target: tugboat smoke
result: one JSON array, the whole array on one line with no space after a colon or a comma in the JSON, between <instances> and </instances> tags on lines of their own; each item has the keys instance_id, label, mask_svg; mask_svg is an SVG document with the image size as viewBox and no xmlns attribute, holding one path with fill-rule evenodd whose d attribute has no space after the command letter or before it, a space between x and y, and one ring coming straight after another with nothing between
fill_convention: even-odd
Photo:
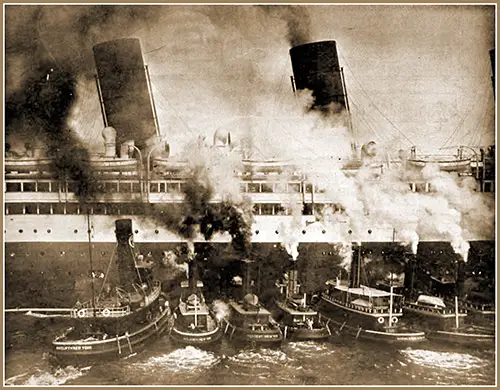
<instances>
[{"instance_id":1,"label":"tugboat smoke","mask_svg":"<svg viewBox=\"0 0 500 390\"><path fill-rule=\"evenodd\" d=\"M240 192L239 183L234 176L234 162L230 156L221 155L219 150L207 148L186 148L191 151L188 155L188 166L185 174L186 178L182 186L183 202L164 211L162 205L145 206L149 217L159 221L170 230L191 243L199 233L208 241L217 233L228 233L232 238L231 242L234 249L246 256L251 249L251 229L253 218L251 201Z\"/></svg>"}]
</instances>

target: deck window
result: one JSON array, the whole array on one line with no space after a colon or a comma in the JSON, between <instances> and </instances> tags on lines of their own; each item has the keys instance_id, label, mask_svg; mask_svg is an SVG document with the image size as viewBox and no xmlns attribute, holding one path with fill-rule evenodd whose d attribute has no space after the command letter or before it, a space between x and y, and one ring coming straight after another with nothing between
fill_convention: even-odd
<instances>
[{"instance_id":1,"label":"deck window","mask_svg":"<svg viewBox=\"0 0 500 390\"><path fill-rule=\"evenodd\" d=\"M285 215L287 214L286 209L283 205L279 204L275 204L277 205L274 205L274 214L277 215Z\"/></svg>"},{"instance_id":2,"label":"deck window","mask_svg":"<svg viewBox=\"0 0 500 390\"><path fill-rule=\"evenodd\" d=\"M51 204L52 210L52 214L64 214L65 212L65 207L64 203L53 203L55 204Z\"/></svg>"},{"instance_id":3,"label":"deck window","mask_svg":"<svg viewBox=\"0 0 500 390\"><path fill-rule=\"evenodd\" d=\"M271 204L261 204L261 215L273 215L273 205Z\"/></svg>"},{"instance_id":4,"label":"deck window","mask_svg":"<svg viewBox=\"0 0 500 390\"><path fill-rule=\"evenodd\" d=\"M120 194L121 193L130 193L131 191L131 183L129 182L119 182L118 186Z\"/></svg>"},{"instance_id":5,"label":"deck window","mask_svg":"<svg viewBox=\"0 0 500 390\"><path fill-rule=\"evenodd\" d=\"M300 183L289 183L288 186L288 192L294 193L298 193L301 192L301 188Z\"/></svg>"},{"instance_id":6,"label":"deck window","mask_svg":"<svg viewBox=\"0 0 500 390\"><path fill-rule=\"evenodd\" d=\"M77 203L66 203L65 206L65 213L70 215L79 214L79 208Z\"/></svg>"},{"instance_id":7,"label":"deck window","mask_svg":"<svg viewBox=\"0 0 500 390\"><path fill-rule=\"evenodd\" d=\"M36 187L37 187L35 182L25 182L23 185L23 192L36 192Z\"/></svg>"},{"instance_id":8,"label":"deck window","mask_svg":"<svg viewBox=\"0 0 500 390\"><path fill-rule=\"evenodd\" d=\"M22 204L10 204L7 206L8 210L7 214L23 214L24 208Z\"/></svg>"},{"instance_id":9,"label":"deck window","mask_svg":"<svg viewBox=\"0 0 500 390\"><path fill-rule=\"evenodd\" d=\"M41 214L51 214L53 213L52 209L52 205L49 203L40 203L38 206L39 210L38 213Z\"/></svg>"},{"instance_id":10,"label":"deck window","mask_svg":"<svg viewBox=\"0 0 500 390\"><path fill-rule=\"evenodd\" d=\"M50 183L48 182L38 182L37 189L38 192L50 192Z\"/></svg>"},{"instance_id":11,"label":"deck window","mask_svg":"<svg viewBox=\"0 0 500 390\"><path fill-rule=\"evenodd\" d=\"M150 183L149 185L149 189L150 193L154 193L159 192L159 183Z\"/></svg>"},{"instance_id":12,"label":"deck window","mask_svg":"<svg viewBox=\"0 0 500 390\"><path fill-rule=\"evenodd\" d=\"M17 182L15 183L7 183L6 186L6 191L9 192L20 192L21 190L21 183Z\"/></svg>"},{"instance_id":13,"label":"deck window","mask_svg":"<svg viewBox=\"0 0 500 390\"><path fill-rule=\"evenodd\" d=\"M323 204L314 204L313 209L314 207L314 213L318 215L322 215L324 211L325 207L325 205Z\"/></svg>"},{"instance_id":14,"label":"deck window","mask_svg":"<svg viewBox=\"0 0 500 390\"><path fill-rule=\"evenodd\" d=\"M60 183L55 181L51 182L49 182L49 191L52 192L59 192Z\"/></svg>"},{"instance_id":15,"label":"deck window","mask_svg":"<svg viewBox=\"0 0 500 390\"><path fill-rule=\"evenodd\" d=\"M141 191L141 183L139 182L133 182L132 185L132 192L136 193L140 193Z\"/></svg>"},{"instance_id":16,"label":"deck window","mask_svg":"<svg viewBox=\"0 0 500 390\"><path fill-rule=\"evenodd\" d=\"M38 214L38 211L37 204L25 204L25 209L24 213L27 214Z\"/></svg>"},{"instance_id":17,"label":"deck window","mask_svg":"<svg viewBox=\"0 0 500 390\"><path fill-rule=\"evenodd\" d=\"M118 192L117 184L119 183L115 182L108 182L106 183L105 184L105 192L108 193L114 193Z\"/></svg>"},{"instance_id":18,"label":"deck window","mask_svg":"<svg viewBox=\"0 0 500 390\"><path fill-rule=\"evenodd\" d=\"M106 204L106 211L108 215L120 215L120 209L119 204L115 204L111 203L112 204Z\"/></svg>"},{"instance_id":19,"label":"deck window","mask_svg":"<svg viewBox=\"0 0 500 390\"><path fill-rule=\"evenodd\" d=\"M260 184L258 183L248 183L248 192L253 193L259 193L260 191Z\"/></svg>"},{"instance_id":20,"label":"deck window","mask_svg":"<svg viewBox=\"0 0 500 390\"><path fill-rule=\"evenodd\" d=\"M262 183L261 186L261 192L266 193L271 193L273 192L273 188L272 184L268 183Z\"/></svg>"},{"instance_id":21,"label":"deck window","mask_svg":"<svg viewBox=\"0 0 500 390\"><path fill-rule=\"evenodd\" d=\"M286 193L286 184L284 183L276 183L274 184L275 190L274 188L275 193Z\"/></svg>"},{"instance_id":22,"label":"deck window","mask_svg":"<svg viewBox=\"0 0 500 390\"><path fill-rule=\"evenodd\" d=\"M101 215L106 214L106 205L104 204L99 203L92 205L93 213L94 214Z\"/></svg>"},{"instance_id":23,"label":"deck window","mask_svg":"<svg viewBox=\"0 0 500 390\"><path fill-rule=\"evenodd\" d=\"M173 194L180 193L180 183L172 182L171 184L170 181L167 185L167 193L171 193Z\"/></svg>"},{"instance_id":24,"label":"deck window","mask_svg":"<svg viewBox=\"0 0 500 390\"><path fill-rule=\"evenodd\" d=\"M305 215L313 215L313 205L309 203L304 203L303 205L302 214Z\"/></svg>"},{"instance_id":25,"label":"deck window","mask_svg":"<svg viewBox=\"0 0 500 390\"><path fill-rule=\"evenodd\" d=\"M78 192L77 191L77 183L73 182L68 182L67 185L67 192L72 193Z\"/></svg>"}]
</instances>

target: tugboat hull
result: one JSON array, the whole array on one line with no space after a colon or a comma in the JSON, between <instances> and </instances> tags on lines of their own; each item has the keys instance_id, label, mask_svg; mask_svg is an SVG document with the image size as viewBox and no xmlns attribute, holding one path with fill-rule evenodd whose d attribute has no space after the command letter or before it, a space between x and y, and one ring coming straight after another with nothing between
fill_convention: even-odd
<instances>
[{"instance_id":1,"label":"tugboat hull","mask_svg":"<svg viewBox=\"0 0 500 390\"><path fill-rule=\"evenodd\" d=\"M327 325L331 332L341 336L349 336L358 339L362 339L394 344L401 343L418 343L426 340L425 332L411 330L395 322L394 318L398 321L398 317L393 317L393 322L392 326L387 326L389 319L385 316L383 321L380 321L381 316L373 316L358 312L350 308L344 308L341 304L337 303L326 296L322 296L318 304L318 308L323 317L327 318Z\"/></svg>"},{"instance_id":2,"label":"tugboat hull","mask_svg":"<svg viewBox=\"0 0 500 390\"><path fill-rule=\"evenodd\" d=\"M279 328L267 328L263 330L254 330L237 327L229 322L226 321L226 326L224 332L230 340L238 341L247 344L259 344L263 345L276 344L280 344L283 339L283 335Z\"/></svg>"},{"instance_id":3,"label":"tugboat hull","mask_svg":"<svg viewBox=\"0 0 500 390\"><path fill-rule=\"evenodd\" d=\"M136 352L153 339L158 338L164 333L168 326L171 313L168 308L158 313L157 317L146 325L138 329L131 333L127 333L104 339L98 339L92 338L71 340L66 337L58 338L52 342L52 355L55 359L65 363L69 361L83 361L87 364L89 360L96 360L121 357L125 357Z\"/></svg>"},{"instance_id":4,"label":"tugboat hull","mask_svg":"<svg viewBox=\"0 0 500 390\"><path fill-rule=\"evenodd\" d=\"M428 338L432 341L469 347L487 346L489 345L493 346L495 341L495 328L466 325L468 315L466 311L458 308L458 300L457 306L454 310L446 307L444 303L440 306L428 307L422 304L411 303L407 303L404 310L412 324L416 327L425 331Z\"/></svg>"},{"instance_id":5,"label":"tugboat hull","mask_svg":"<svg viewBox=\"0 0 500 390\"><path fill-rule=\"evenodd\" d=\"M174 341L181 344L194 346L198 346L209 345L214 343L220 340L223 334L222 328L218 327L211 331L199 333L200 332L194 333L179 330L175 327L172 327L170 334L170 338Z\"/></svg>"},{"instance_id":6,"label":"tugboat hull","mask_svg":"<svg viewBox=\"0 0 500 390\"><path fill-rule=\"evenodd\" d=\"M429 332L427 336L429 340L437 341L445 343L470 347L495 347L495 333L482 333L478 332L473 329L461 329L457 330L446 331L442 330Z\"/></svg>"},{"instance_id":7,"label":"tugboat hull","mask_svg":"<svg viewBox=\"0 0 500 390\"><path fill-rule=\"evenodd\" d=\"M291 341L296 341L319 340L323 340L327 339L331 336L331 332L327 326L323 327L314 329L296 328L286 327L283 330L284 338Z\"/></svg>"},{"instance_id":8,"label":"tugboat hull","mask_svg":"<svg viewBox=\"0 0 500 390\"><path fill-rule=\"evenodd\" d=\"M330 331L340 337L345 336L352 337L356 339L368 340L393 344L405 343L406 344L418 343L426 340L426 336L424 332L407 330L407 329L400 327L383 328L378 330L374 329L366 329L352 321L348 321L348 320L341 322L332 318L328 318L327 326Z\"/></svg>"}]
</instances>

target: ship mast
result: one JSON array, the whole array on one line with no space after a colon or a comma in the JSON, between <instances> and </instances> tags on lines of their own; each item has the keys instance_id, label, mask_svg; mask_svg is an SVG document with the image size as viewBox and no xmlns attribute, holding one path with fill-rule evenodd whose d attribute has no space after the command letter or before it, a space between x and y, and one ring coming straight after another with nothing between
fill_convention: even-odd
<instances>
[{"instance_id":1,"label":"ship mast","mask_svg":"<svg viewBox=\"0 0 500 390\"><path fill-rule=\"evenodd\" d=\"M90 214L90 210L88 206L87 209L87 225L88 229L87 231L88 235L89 249L89 259L90 267L91 289L91 301L92 307L93 315L94 319L96 315L95 300L95 295L94 276L93 261L92 254L91 231Z\"/></svg>"}]
</instances>

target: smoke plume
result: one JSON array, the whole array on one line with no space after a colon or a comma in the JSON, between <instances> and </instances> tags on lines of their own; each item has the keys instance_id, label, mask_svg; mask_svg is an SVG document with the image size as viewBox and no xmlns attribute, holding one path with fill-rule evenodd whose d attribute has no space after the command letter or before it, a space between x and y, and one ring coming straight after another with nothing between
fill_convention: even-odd
<instances>
[{"instance_id":1,"label":"smoke plume","mask_svg":"<svg viewBox=\"0 0 500 390\"><path fill-rule=\"evenodd\" d=\"M261 6L271 17L280 18L286 22L287 32L286 37L291 47L307 43L311 41L311 23L309 14L306 8L302 6L296 6L288 5L286 6Z\"/></svg>"},{"instance_id":2,"label":"smoke plume","mask_svg":"<svg viewBox=\"0 0 500 390\"><path fill-rule=\"evenodd\" d=\"M147 215L159 221L170 230L192 243L199 233L208 241L217 233L228 233L232 238L231 242L234 249L243 254L247 254L251 247L251 229L253 218L251 201L240 192L239 182L234 175L236 161L233 154L223 154L217 148L197 147L191 144L185 151L188 158L186 170L183 175L186 178L182 187L183 202L169 207L166 211L164 205L145 206Z\"/></svg>"},{"instance_id":3,"label":"smoke plume","mask_svg":"<svg viewBox=\"0 0 500 390\"><path fill-rule=\"evenodd\" d=\"M224 302L220 300L215 300L212 305L212 308L215 313L218 320L226 319L229 316L230 312L229 306Z\"/></svg>"}]
</instances>

